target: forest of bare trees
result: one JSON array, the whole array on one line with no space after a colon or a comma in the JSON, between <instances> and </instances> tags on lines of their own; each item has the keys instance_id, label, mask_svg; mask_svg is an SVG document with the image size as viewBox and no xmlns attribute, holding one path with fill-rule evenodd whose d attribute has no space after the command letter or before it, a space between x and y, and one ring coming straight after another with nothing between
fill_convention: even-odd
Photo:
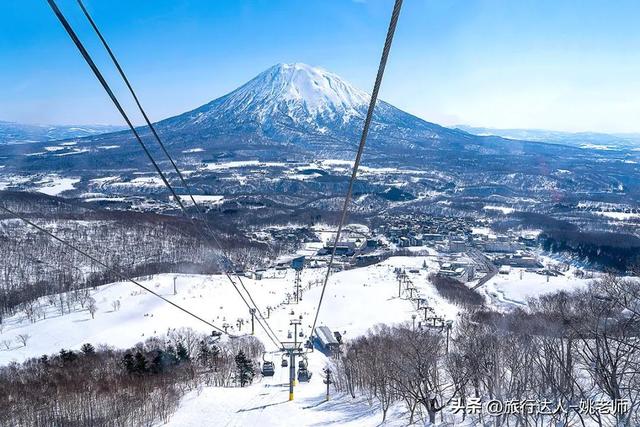
<instances>
[{"instance_id":1,"label":"forest of bare trees","mask_svg":"<svg viewBox=\"0 0 640 427\"><path fill-rule=\"evenodd\" d=\"M640 281L609 276L591 283L588 289L547 295L531 301L529 309L503 314L480 309L463 314L457 323L447 352L444 332L434 329L414 329L410 326L377 326L366 335L350 342L338 363L337 388L354 396L364 396L381 409L383 420L392 405L403 405L408 423L421 419L432 422L440 421L454 425L455 420L466 420L477 425L489 422L493 425L579 426L588 425L609 426L640 426ZM468 410L473 404L492 402L501 406L502 412L488 413L484 407L479 411ZM542 406L552 408L546 412Z\"/></svg>"},{"instance_id":2,"label":"forest of bare trees","mask_svg":"<svg viewBox=\"0 0 640 427\"><path fill-rule=\"evenodd\" d=\"M451 277L438 274L430 274L428 279L434 286L440 295L453 303L466 308L471 308L481 306L484 304L484 297L476 291L470 288L461 282Z\"/></svg>"},{"instance_id":3,"label":"forest of bare trees","mask_svg":"<svg viewBox=\"0 0 640 427\"><path fill-rule=\"evenodd\" d=\"M182 267L216 272L219 268L219 254L216 250L201 239L177 231L162 223L157 224L115 221L94 221L90 222L53 220L43 224L55 230L58 235L87 252L99 255L101 261L127 274L140 275L168 271ZM0 311L6 315L14 309L38 297L108 283L120 279L76 252L65 248L44 234L29 229L18 223L5 223L0 238Z\"/></svg>"},{"instance_id":4,"label":"forest of bare trees","mask_svg":"<svg viewBox=\"0 0 640 427\"><path fill-rule=\"evenodd\" d=\"M188 328L169 330L164 339L156 337L127 350L118 350L103 346L83 345L79 351L62 349L58 354L38 358L0 368L0 426L21 426L149 426L168 421L185 393L209 385L224 387L240 386L246 372L246 365L257 362L265 349L258 340L250 336L224 340L196 333ZM247 360L241 370L235 361L241 355Z\"/></svg>"},{"instance_id":5,"label":"forest of bare trees","mask_svg":"<svg viewBox=\"0 0 640 427\"><path fill-rule=\"evenodd\" d=\"M217 244L211 237L185 219L151 213L110 211L88 211L59 198L33 198L23 193L16 193L7 201L11 208L27 214L31 220L82 250L94 255L102 262L127 275L134 277L166 272L187 273L216 273L222 270L222 253ZM46 235L16 220L0 214L0 324L3 318L26 309L39 297L73 291L117 281L119 277L74 251L66 248ZM241 234L215 227L216 236L236 268L242 269L248 266L259 266L288 248L251 241ZM42 214L30 214L42 204Z\"/></svg>"}]
</instances>

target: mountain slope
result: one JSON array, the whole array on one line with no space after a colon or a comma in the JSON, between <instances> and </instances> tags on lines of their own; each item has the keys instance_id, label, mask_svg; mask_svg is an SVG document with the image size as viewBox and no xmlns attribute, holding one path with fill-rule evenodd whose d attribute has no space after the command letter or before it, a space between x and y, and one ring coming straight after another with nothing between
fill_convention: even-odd
<instances>
[{"instance_id":1,"label":"mountain slope","mask_svg":"<svg viewBox=\"0 0 640 427\"><path fill-rule=\"evenodd\" d=\"M159 128L170 135L187 131L191 136L204 135L250 134L284 143L298 141L303 137L308 144L320 139L326 144L337 141L344 147L344 142L357 143L357 137L361 131L371 95L356 88L333 73L304 64L276 64L232 92L198 108L158 123ZM402 111L383 101L379 101L375 110L371 134L372 140L387 139L390 135L397 139L411 140L469 138L465 132L445 128L425 121Z\"/></svg>"},{"instance_id":2,"label":"mountain slope","mask_svg":"<svg viewBox=\"0 0 640 427\"><path fill-rule=\"evenodd\" d=\"M349 158L360 137L370 97L367 93L354 87L333 73L303 64L276 64L232 92L190 111L161 121L155 125L172 152L188 152L197 148L199 154L192 152L190 158L204 160L223 157L235 159L258 158L265 160L276 159ZM519 153L546 149L536 144L521 144L495 137L480 137L455 129L450 129L425 121L380 100L376 106L367 144L367 154L370 159L412 161L426 156L430 159L449 157L452 153L491 154ZM133 156L141 157L140 150L128 130L75 140L70 159L53 158L68 153L56 153L44 146L20 154L31 154L24 162L45 170L62 162L65 167L76 165L90 169L99 164L115 167ZM140 133L147 138L151 137L147 129L140 127ZM113 147L118 149L105 152L102 147ZM87 153L92 153L92 159L87 159Z\"/></svg>"}]
</instances>

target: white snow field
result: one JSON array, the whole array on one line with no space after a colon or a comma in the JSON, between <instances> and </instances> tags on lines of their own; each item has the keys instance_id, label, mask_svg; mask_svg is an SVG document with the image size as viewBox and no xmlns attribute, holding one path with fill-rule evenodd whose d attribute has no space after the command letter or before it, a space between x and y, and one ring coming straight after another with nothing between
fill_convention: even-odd
<instances>
[{"instance_id":1,"label":"white snow field","mask_svg":"<svg viewBox=\"0 0 640 427\"><path fill-rule=\"evenodd\" d=\"M36 191L49 195L55 196L69 190L73 190L75 185L81 181L79 178L63 178L58 176L52 175L54 176L48 176L40 181L36 182L39 186Z\"/></svg>"},{"instance_id":2,"label":"white snow field","mask_svg":"<svg viewBox=\"0 0 640 427\"><path fill-rule=\"evenodd\" d=\"M602 216L621 221L626 221L634 219L640 219L640 213L634 212L598 212L595 214Z\"/></svg>"},{"instance_id":3,"label":"white snow field","mask_svg":"<svg viewBox=\"0 0 640 427\"><path fill-rule=\"evenodd\" d=\"M294 401L288 401L288 368L281 368L277 362L275 374L272 378L263 378L258 382L246 388L205 388L201 392L195 391L191 392L184 397L180 407L166 425L172 427L226 426L309 426L336 425L372 427L380 425L381 413L375 404L371 405L364 399L341 394L336 395L332 389L330 401L325 400L326 387L321 376L322 369L332 362L318 350L309 356L309 368L314 374L309 383L300 383L294 387ZM407 425L401 415L399 404L389 410L386 425Z\"/></svg>"},{"instance_id":4,"label":"white snow field","mask_svg":"<svg viewBox=\"0 0 640 427\"><path fill-rule=\"evenodd\" d=\"M61 316L54 308L41 301L47 313L46 318L31 324L22 313L5 320L0 342L10 339L13 343L9 349L0 349L0 363L4 364L58 351L62 348L77 349L85 342L96 344L105 343L120 348L132 346L153 335L164 335L169 328L190 327L203 332L209 332L208 327L132 284L120 282L102 286L90 293L99 308L93 320L86 309ZM326 389L321 377L322 369L331 361L317 350L309 355L309 366L314 375L310 382L296 385L294 402L288 402L288 370L279 367L280 353L270 353L266 355L276 361L276 376L265 378L246 388L207 388L189 393L170 421L171 426L233 425L246 426L337 424L344 425L378 425L382 418L376 407L363 400L354 400L349 396L339 396L328 402L323 402ZM425 277L436 266L429 257L396 257L372 266L334 273L328 285L318 324L325 324L342 333L346 339L360 335L376 324L407 322L415 312L411 301L397 298L397 285L394 269L399 266L415 271L409 275L422 294L440 314L454 317L458 309L441 299ZM233 325L228 331L241 334L249 332L249 311L225 277L219 276L164 274L141 280L142 284L219 326L226 322ZM305 269L302 274L302 285L312 284L311 289L306 289L300 304L284 304L286 293L293 290L294 270L267 270L262 280L242 279L263 312L267 305L275 306L268 321L281 340L286 341L290 318L302 314L304 335L308 335L320 294L320 281L326 269ZM256 334L265 344L268 352L277 350L256 323ZM31 335L26 346L21 346L16 338L20 334ZM237 318L244 318L245 324L239 332L235 326ZM122 304L117 312L113 310L112 303L117 300ZM173 280L176 276L177 295L173 295ZM400 419L390 410L389 419ZM419 269L426 262L429 270Z\"/></svg>"},{"instance_id":5,"label":"white snow field","mask_svg":"<svg viewBox=\"0 0 640 427\"><path fill-rule=\"evenodd\" d=\"M191 196L187 195L178 195L181 201L188 203L191 202L191 197L193 197L196 202L200 204L209 205L217 205L222 203L224 199L224 196L216 195L195 195Z\"/></svg>"},{"instance_id":6,"label":"white snow field","mask_svg":"<svg viewBox=\"0 0 640 427\"><path fill-rule=\"evenodd\" d=\"M104 343L117 347L131 346L153 335L164 335L169 328L186 327L208 332L210 328L129 282L119 282L99 287L90 293L97 303L98 310L93 320L86 309L62 315L43 298L40 302L47 317L31 323L22 312L5 319L0 341L11 340L21 334L31 335L27 346L19 346L15 340L10 350L0 348L0 363L4 364L58 351L62 348L77 349L85 342L96 344ZM317 325L325 324L343 333L347 339L364 333L371 327L379 323L395 323L409 321L414 310L411 301L397 298L397 283L393 269L397 266L419 268L425 260L433 269L433 261L424 257L396 257L372 266L339 272L331 275ZM247 308L226 278L220 275L184 275L162 274L140 282L144 285L220 327L225 322L231 324L229 332L240 334L248 332L250 316ZM267 306L277 307L271 313L270 326L285 341L291 312L303 316L304 334L308 335L321 291L320 285L325 269L305 269L302 273L302 285L306 287L311 283L311 289L305 289L300 304L286 304L286 293L293 291L294 270L268 270L261 281L243 277L243 282L264 313ZM427 271L409 274L416 285L438 313L451 317L457 313L456 307L443 300L426 280ZM256 323L256 334L266 345L268 351L276 349ZM245 319L245 325L239 331L235 322L240 318ZM120 310L114 311L111 304L116 300L120 301ZM173 295L173 280L176 276L177 295Z\"/></svg>"},{"instance_id":7,"label":"white snow field","mask_svg":"<svg viewBox=\"0 0 640 427\"><path fill-rule=\"evenodd\" d=\"M499 211L506 215L507 215L514 212L514 208L502 206L492 205L487 205L482 208L485 210L490 210Z\"/></svg>"},{"instance_id":8,"label":"white snow field","mask_svg":"<svg viewBox=\"0 0 640 427\"><path fill-rule=\"evenodd\" d=\"M353 399L347 395L336 395L328 402L324 401L326 387L322 381L322 369L333 362L318 350L309 354L309 366L313 374L312 381L295 386L295 401L288 401L288 370L280 367L280 355L256 322L256 332L276 366L275 377L261 379L247 388L206 388L188 393L167 425L174 426L233 426L342 425L375 426L381 423L381 414L374 405L362 399ZM90 292L97 304L98 310L94 320L86 309L62 315L43 298L41 302L47 317L32 323L21 313L6 319L0 335L0 365L57 352L62 348L77 349L84 343L105 344L120 348L130 347L154 335L165 335L170 328L190 327L201 332L211 332L209 327L127 281L102 286ZM397 267L404 268L420 295L438 314L455 321L459 308L444 300L427 280L427 276L438 268L435 255L409 257L395 257L371 266L334 273L330 278L318 322L342 333L346 340L359 336L377 324L411 322L411 314L418 314L413 301L398 297L398 284L394 271ZM229 332L243 334L250 332L250 316L247 308L226 278L219 275L183 275L163 274L139 279L142 284L221 327L227 321L231 326ZM286 304L286 294L293 291L294 270L268 269L261 280L243 278L243 282L265 314L267 306L275 307L268 321L280 340L288 341L289 319L302 315L303 341L308 336L320 295L324 268L307 268L302 273L303 296L300 304ZM504 292L504 301L525 299L517 290L527 288L544 291L575 284L563 277L550 279L553 286L548 286L543 276L533 275L520 282L518 276L495 277L484 286L487 294ZM401 415L402 405L397 405L389 411L386 425L403 425L407 422ZM18 334L30 335L26 347L19 343ZM236 321L243 318L246 324L238 331ZM113 311L112 303L120 300L120 310ZM177 295L173 293L174 276L176 280ZM11 342L8 350L3 344Z\"/></svg>"},{"instance_id":9,"label":"white snow field","mask_svg":"<svg viewBox=\"0 0 640 427\"><path fill-rule=\"evenodd\" d=\"M526 270L522 268L511 268L507 274L497 274L478 290L483 293L499 308L518 306L525 307L529 298L558 291L569 291L576 288L585 287L593 279L577 278L574 274L576 269L572 269L559 276L549 276L547 281L547 276Z\"/></svg>"}]
</instances>

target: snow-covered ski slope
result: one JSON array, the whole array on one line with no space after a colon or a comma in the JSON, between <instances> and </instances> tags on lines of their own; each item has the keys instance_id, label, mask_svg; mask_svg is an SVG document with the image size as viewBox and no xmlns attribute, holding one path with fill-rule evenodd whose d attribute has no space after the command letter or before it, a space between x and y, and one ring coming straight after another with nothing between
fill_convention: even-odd
<instances>
[{"instance_id":1,"label":"snow-covered ski slope","mask_svg":"<svg viewBox=\"0 0 640 427\"><path fill-rule=\"evenodd\" d=\"M12 339L20 334L27 334L31 336L26 347L14 342L10 350L0 349L0 363L4 364L57 351L61 348L78 349L83 343L108 344L117 347L129 347L154 335L163 335L171 328L188 327L205 332L211 331L209 327L132 284L127 282L118 282L90 291L97 304L98 310L93 320L86 309L62 315L43 298L41 302L47 317L32 323L21 313L6 319L0 340ZM409 273L425 298L429 299L436 312L452 319L456 314L457 308L441 298L425 277L436 268L431 257L395 257L375 265L336 273L331 276L318 322L344 334L346 339L360 335L378 323L396 323L410 321L415 307L409 300L397 297L397 282L394 271L397 266L420 269L418 273ZM182 275L164 274L141 280L142 284L220 327L228 322L230 333L241 334L250 332L250 315L246 306L226 278L221 275ZM264 314L268 305L277 308L271 312L269 323L281 340L287 340L290 318L302 315L304 335L308 336L321 291L320 282L326 269L305 269L302 273L302 286L306 288L300 304L286 304L286 294L294 291L294 270L267 270L262 280L243 278L243 282ZM268 350L275 350L263 330L256 324L256 334L265 344ZM176 276L177 295L173 295L173 280ZM244 326L238 330L237 319L244 319ZM118 310L113 309L113 301L121 302ZM426 260L428 269L420 268Z\"/></svg>"},{"instance_id":2,"label":"snow-covered ski slope","mask_svg":"<svg viewBox=\"0 0 640 427\"><path fill-rule=\"evenodd\" d=\"M332 389L330 401L325 400L326 387L321 376L322 369L332 362L322 353L316 351L309 355L309 367L314 374L310 382L298 384L295 388L293 401L288 401L288 368L281 368L277 362L275 376L268 378L264 378L248 387L227 389L210 387L199 392L194 390L184 397L181 406L166 425L172 427L229 426L319 426L323 425L358 426L379 426L381 421L381 414L376 405L370 405L365 399L359 398L353 399L350 395L336 394ZM400 405L389 410L387 425L406 425L406 420L400 416Z\"/></svg>"},{"instance_id":3,"label":"snow-covered ski slope","mask_svg":"<svg viewBox=\"0 0 640 427\"><path fill-rule=\"evenodd\" d=\"M174 426L240 426L337 425L377 426L381 420L380 412L366 400L354 399L347 395L336 395L328 402L324 401L326 388L322 381L322 369L333 362L318 350L308 354L309 366L313 376L310 382L296 385L294 402L288 402L288 369L279 367L281 355L256 323L256 334L263 342L268 352L265 358L275 361L276 371L274 377L260 379L247 388L206 388L188 393L167 425ZM0 365L57 352L62 348L77 349L84 343L103 344L121 348L130 347L154 335L164 336L170 328L190 327L201 332L209 332L210 328L130 283L121 282L102 286L90 292L98 307L94 320L85 308L62 315L43 298L40 302L48 315L32 324L22 313L5 319L0 341L12 340L11 349L0 346ZM413 314L421 315L409 299L397 297L398 285L394 269L400 267L405 270L418 292L439 315L454 321L460 309L442 298L426 278L438 268L436 255L408 257L395 257L371 266L338 272L331 276L318 322L342 333L346 340L363 334L376 324L410 322ZM220 327L227 323L232 334L250 333L250 316L247 308L225 277L218 275L183 275L164 274L140 279L141 283ZM267 306L275 307L268 321L280 340L288 341L289 319L302 315L303 337L297 337L301 341L307 338L321 291L320 284L326 269L307 268L302 273L302 284L305 289L300 304L286 304L286 294L294 292L294 270L268 269L261 280L243 278L243 282L265 314ZM529 288L536 277L525 274L522 281L515 270L509 276L498 276L487 284L486 294L490 305L503 306L511 299L518 301L524 298L519 294L525 286ZM537 289L541 292L582 285L587 282L564 278L554 278L547 288L544 277L538 275ZM403 425L401 404L391 408L386 425ZM15 338L20 334L27 334L31 337L25 347ZM237 319L244 319L244 325L238 330ZM113 302L120 301L120 308L114 311ZM177 293L172 289L175 276ZM502 298L496 297L496 290L500 290Z\"/></svg>"}]
</instances>

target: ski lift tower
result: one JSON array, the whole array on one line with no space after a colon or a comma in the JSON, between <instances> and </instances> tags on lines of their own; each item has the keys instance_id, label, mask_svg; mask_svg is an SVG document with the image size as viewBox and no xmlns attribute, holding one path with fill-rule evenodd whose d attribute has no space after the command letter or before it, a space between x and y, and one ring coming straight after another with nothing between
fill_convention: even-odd
<instances>
[{"instance_id":1,"label":"ski lift tower","mask_svg":"<svg viewBox=\"0 0 640 427\"><path fill-rule=\"evenodd\" d=\"M296 258L291 261L291 266L295 271L295 282L294 280L295 288L295 302L298 303L301 299L301 271L303 270L305 261L305 257L301 256Z\"/></svg>"},{"instance_id":2,"label":"ski lift tower","mask_svg":"<svg viewBox=\"0 0 640 427\"><path fill-rule=\"evenodd\" d=\"M297 336L298 328L302 324L301 318L295 318L290 320L290 326L294 326L293 342L282 342L283 346L281 350L287 355L289 356L289 399L290 401L294 399L295 371L295 355L302 356L303 352L298 342Z\"/></svg>"}]
</instances>

